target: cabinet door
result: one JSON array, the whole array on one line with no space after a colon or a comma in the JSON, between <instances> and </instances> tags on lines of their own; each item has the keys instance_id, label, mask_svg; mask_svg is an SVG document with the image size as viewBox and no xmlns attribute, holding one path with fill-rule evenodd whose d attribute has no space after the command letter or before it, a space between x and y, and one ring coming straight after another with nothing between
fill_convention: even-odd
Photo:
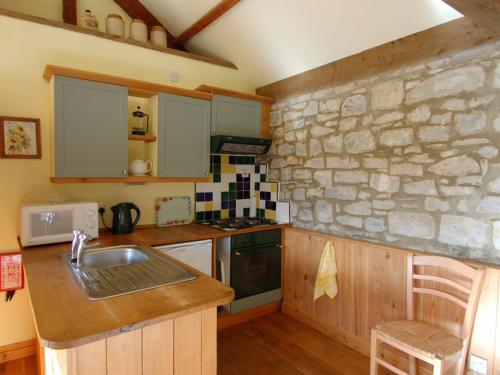
<instances>
[{"instance_id":1,"label":"cabinet door","mask_svg":"<svg viewBox=\"0 0 500 375\"><path fill-rule=\"evenodd\" d=\"M262 112L262 103L254 101L219 95L214 95L212 101L212 134L229 135L247 137L261 137Z\"/></svg>"},{"instance_id":2,"label":"cabinet door","mask_svg":"<svg viewBox=\"0 0 500 375\"><path fill-rule=\"evenodd\" d=\"M57 177L126 177L128 158L128 106L128 91L126 87L72 78L56 76L54 84L55 116L55 173Z\"/></svg>"},{"instance_id":3,"label":"cabinet door","mask_svg":"<svg viewBox=\"0 0 500 375\"><path fill-rule=\"evenodd\" d=\"M211 103L205 100L169 94L159 93L158 143L158 159L157 163L158 177L207 177L209 170L210 144L210 127Z\"/></svg>"}]
</instances>

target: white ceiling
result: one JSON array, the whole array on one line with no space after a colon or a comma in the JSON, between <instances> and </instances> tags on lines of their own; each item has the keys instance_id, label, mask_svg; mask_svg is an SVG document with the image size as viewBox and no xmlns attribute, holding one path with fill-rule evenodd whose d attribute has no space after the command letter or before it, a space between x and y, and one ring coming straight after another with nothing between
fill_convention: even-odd
<instances>
[{"instance_id":1,"label":"white ceiling","mask_svg":"<svg viewBox=\"0 0 500 375\"><path fill-rule=\"evenodd\" d=\"M440 0L242 0L240 3L186 44L189 50L223 58L235 63L244 75L259 87L399 38L460 17L461 15ZM178 35L220 1L218 0L141 0L146 7L161 20L173 35Z\"/></svg>"}]
</instances>

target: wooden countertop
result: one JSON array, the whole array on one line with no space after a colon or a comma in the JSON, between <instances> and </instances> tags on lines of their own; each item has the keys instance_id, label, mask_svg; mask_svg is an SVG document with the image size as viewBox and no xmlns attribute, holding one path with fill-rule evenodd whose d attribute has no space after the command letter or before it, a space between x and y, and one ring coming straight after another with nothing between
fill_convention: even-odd
<instances>
[{"instance_id":1,"label":"wooden countertop","mask_svg":"<svg viewBox=\"0 0 500 375\"><path fill-rule=\"evenodd\" d=\"M57 349L65 349L70 348L152 324L208 308L229 303L234 299L234 290L212 278L193 270L200 276L194 280L107 299L94 301L88 300L66 265L60 259L59 254L70 251L70 243L23 248L22 253L28 289L38 335L42 344L46 347ZM228 232L196 224L162 228L138 228L134 233L126 235L114 235L105 232L100 234L99 241L102 246L110 246L124 244L139 244L149 246L206 239L215 239L235 234L280 228L288 225L275 225Z\"/></svg>"}]
</instances>

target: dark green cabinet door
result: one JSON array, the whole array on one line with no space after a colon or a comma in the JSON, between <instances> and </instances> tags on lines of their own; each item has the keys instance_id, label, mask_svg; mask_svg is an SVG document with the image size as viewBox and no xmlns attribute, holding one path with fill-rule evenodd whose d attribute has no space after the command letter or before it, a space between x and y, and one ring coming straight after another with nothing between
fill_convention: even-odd
<instances>
[{"instance_id":1,"label":"dark green cabinet door","mask_svg":"<svg viewBox=\"0 0 500 375\"><path fill-rule=\"evenodd\" d=\"M127 87L65 77L56 76L54 84L55 125L55 171L56 177L123 177L127 175L128 153L128 115L128 91Z\"/></svg>"},{"instance_id":2,"label":"dark green cabinet door","mask_svg":"<svg viewBox=\"0 0 500 375\"><path fill-rule=\"evenodd\" d=\"M159 93L158 141L158 159L157 163L158 177L207 177L209 170L210 144L210 129L211 103L205 100L169 94Z\"/></svg>"},{"instance_id":3,"label":"dark green cabinet door","mask_svg":"<svg viewBox=\"0 0 500 375\"><path fill-rule=\"evenodd\" d=\"M212 134L228 135L248 137L261 137L262 112L262 103L254 101L231 97L220 95L214 95L212 101Z\"/></svg>"}]
</instances>

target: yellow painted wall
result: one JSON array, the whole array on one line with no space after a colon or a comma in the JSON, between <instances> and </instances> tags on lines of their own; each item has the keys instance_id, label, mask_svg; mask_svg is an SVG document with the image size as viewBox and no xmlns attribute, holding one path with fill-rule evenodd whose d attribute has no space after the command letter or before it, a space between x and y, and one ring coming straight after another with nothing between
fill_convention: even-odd
<instances>
[{"instance_id":1,"label":"yellow painted wall","mask_svg":"<svg viewBox=\"0 0 500 375\"><path fill-rule=\"evenodd\" d=\"M142 212L141 224L153 223L153 199L158 196L187 194L193 197L194 187L193 183L156 184L133 186L118 184L89 184L53 185L49 181L51 167L49 151L50 143L48 134L49 122L49 84L41 77L47 63L167 84L170 69L180 72L180 81L177 85L187 88L193 88L204 83L253 93L254 88L238 71L119 43L91 36L0 16L0 44L2 48L2 57L0 61L0 115L40 118L41 122L43 159L39 160L12 160L0 159L0 252L16 250L20 207L25 202L40 201L45 192L69 192L72 199L90 200L104 203L107 207L119 201L132 201L140 207ZM6 303L0 298L0 346L28 339L35 336L27 294L23 291L18 293L12 302Z\"/></svg>"}]
</instances>

